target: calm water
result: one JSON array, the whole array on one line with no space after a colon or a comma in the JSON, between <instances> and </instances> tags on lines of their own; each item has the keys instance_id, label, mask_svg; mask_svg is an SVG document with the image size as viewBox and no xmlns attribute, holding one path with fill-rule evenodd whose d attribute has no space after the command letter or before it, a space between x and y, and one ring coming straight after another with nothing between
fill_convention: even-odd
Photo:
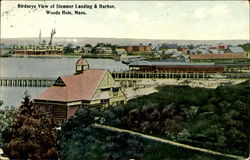
<instances>
[{"instance_id":1,"label":"calm water","mask_svg":"<svg viewBox=\"0 0 250 160\"><path fill-rule=\"evenodd\" d=\"M78 58L1 58L0 65L0 72L1 70L0 76L3 77L56 77L66 75L72 75L75 70L75 64ZM34 98L44 91L46 87L0 87L0 98L4 103L1 108L8 106L12 106L17 107L19 106L26 90L31 97ZM87 59L88 63L89 63L90 69L107 69L111 71L121 71L128 70L128 66L121 63L121 62L110 59Z\"/></svg>"}]
</instances>

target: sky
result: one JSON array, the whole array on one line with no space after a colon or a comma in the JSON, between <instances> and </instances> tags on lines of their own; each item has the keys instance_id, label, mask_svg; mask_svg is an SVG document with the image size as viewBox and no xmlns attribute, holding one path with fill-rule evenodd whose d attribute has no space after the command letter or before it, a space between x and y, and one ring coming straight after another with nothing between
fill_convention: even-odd
<instances>
[{"instance_id":1,"label":"sky","mask_svg":"<svg viewBox=\"0 0 250 160\"><path fill-rule=\"evenodd\" d=\"M17 1L1 1L1 38L13 38L38 37L41 29L41 37L49 37L51 29L55 28L56 32L55 37L88 37L111 38L127 38L150 39L169 39L192 40L221 40L240 39L249 40L249 32L250 28L249 5L249 1L69 1ZM97 4L110 5L114 5L116 8L106 9L101 8L91 9L76 8L70 9L58 9L54 8L42 9L38 8L38 4L55 5L93 5ZM46 14L46 10L63 12L61 10L70 10L73 14L75 10L81 11L85 11L88 15L52 15ZM18 4L29 5L36 5L37 9L21 8L17 8Z\"/></svg>"}]
</instances>

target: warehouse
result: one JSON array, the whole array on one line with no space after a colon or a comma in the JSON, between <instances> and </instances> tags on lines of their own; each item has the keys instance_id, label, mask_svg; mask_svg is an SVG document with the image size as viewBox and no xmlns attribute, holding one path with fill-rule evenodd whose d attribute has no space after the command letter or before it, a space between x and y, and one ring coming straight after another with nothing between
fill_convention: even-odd
<instances>
[{"instance_id":1,"label":"warehouse","mask_svg":"<svg viewBox=\"0 0 250 160\"><path fill-rule=\"evenodd\" d=\"M135 71L150 72L178 72L197 73L221 73L225 71L226 67L223 65L216 65L213 63L198 63L180 62L167 62L161 61L157 62L143 61L136 61L129 64L130 71L131 70Z\"/></svg>"}]
</instances>

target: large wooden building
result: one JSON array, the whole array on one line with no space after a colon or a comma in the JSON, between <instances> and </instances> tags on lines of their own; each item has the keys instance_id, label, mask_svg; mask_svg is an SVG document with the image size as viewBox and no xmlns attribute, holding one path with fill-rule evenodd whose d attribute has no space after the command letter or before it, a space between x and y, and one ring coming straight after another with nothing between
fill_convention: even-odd
<instances>
[{"instance_id":1,"label":"large wooden building","mask_svg":"<svg viewBox=\"0 0 250 160\"><path fill-rule=\"evenodd\" d=\"M136 45L132 46L120 46L116 47L119 49L123 49L127 52L129 53L134 52L151 52L152 48L151 46L143 45Z\"/></svg>"},{"instance_id":2,"label":"large wooden building","mask_svg":"<svg viewBox=\"0 0 250 160\"><path fill-rule=\"evenodd\" d=\"M222 54L205 54L191 55L190 57L190 61L193 62L208 62L221 63L225 64L226 63L242 63L249 62L249 60L245 54L239 54L229 53L226 53Z\"/></svg>"},{"instance_id":3,"label":"large wooden building","mask_svg":"<svg viewBox=\"0 0 250 160\"><path fill-rule=\"evenodd\" d=\"M30 45L28 46L16 46L14 49L14 54L19 55L62 55L64 54L63 47L62 45L51 46L47 46L44 44L43 44L39 46Z\"/></svg>"},{"instance_id":4,"label":"large wooden building","mask_svg":"<svg viewBox=\"0 0 250 160\"><path fill-rule=\"evenodd\" d=\"M225 66L221 65L214 65L214 63L199 63L179 62L167 62L161 61L157 62L151 61L136 61L129 64L130 71L131 70L136 71L147 72L162 73L166 72L177 73L185 72L186 73L220 73L224 72L225 68Z\"/></svg>"},{"instance_id":5,"label":"large wooden building","mask_svg":"<svg viewBox=\"0 0 250 160\"><path fill-rule=\"evenodd\" d=\"M105 70L92 69L88 69L88 64L85 60L81 59L76 62L76 74L71 76L63 76L58 78L52 87L49 88L40 95L34 99L34 103L35 107L44 107L50 114L52 118L59 122L59 121L69 119L79 108L84 107L106 107L110 105L115 105L126 102L126 98L120 87L119 83L114 80L109 71Z\"/></svg>"}]
</instances>

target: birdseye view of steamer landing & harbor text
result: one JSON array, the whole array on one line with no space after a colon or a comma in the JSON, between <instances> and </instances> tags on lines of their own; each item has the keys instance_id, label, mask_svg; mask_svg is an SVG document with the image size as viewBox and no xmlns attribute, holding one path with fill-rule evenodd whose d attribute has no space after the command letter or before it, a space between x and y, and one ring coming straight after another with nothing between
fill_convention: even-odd
<instances>
[{"instance_id":1,"label":"birdseye view of steamer landing & harbor text","mask_svg":"<svg viewBox=\"0 0 250 160\"><path fill-rule=\"evenodd\" d=\"M69 1L1 1L0 110L0 159L50 159L75 160L90 159L105 160L133 159L152 160L169 159L210 160L249 159L250 119L250 77L249 2L245 1Z\"/></svg>"}]
</instances>

